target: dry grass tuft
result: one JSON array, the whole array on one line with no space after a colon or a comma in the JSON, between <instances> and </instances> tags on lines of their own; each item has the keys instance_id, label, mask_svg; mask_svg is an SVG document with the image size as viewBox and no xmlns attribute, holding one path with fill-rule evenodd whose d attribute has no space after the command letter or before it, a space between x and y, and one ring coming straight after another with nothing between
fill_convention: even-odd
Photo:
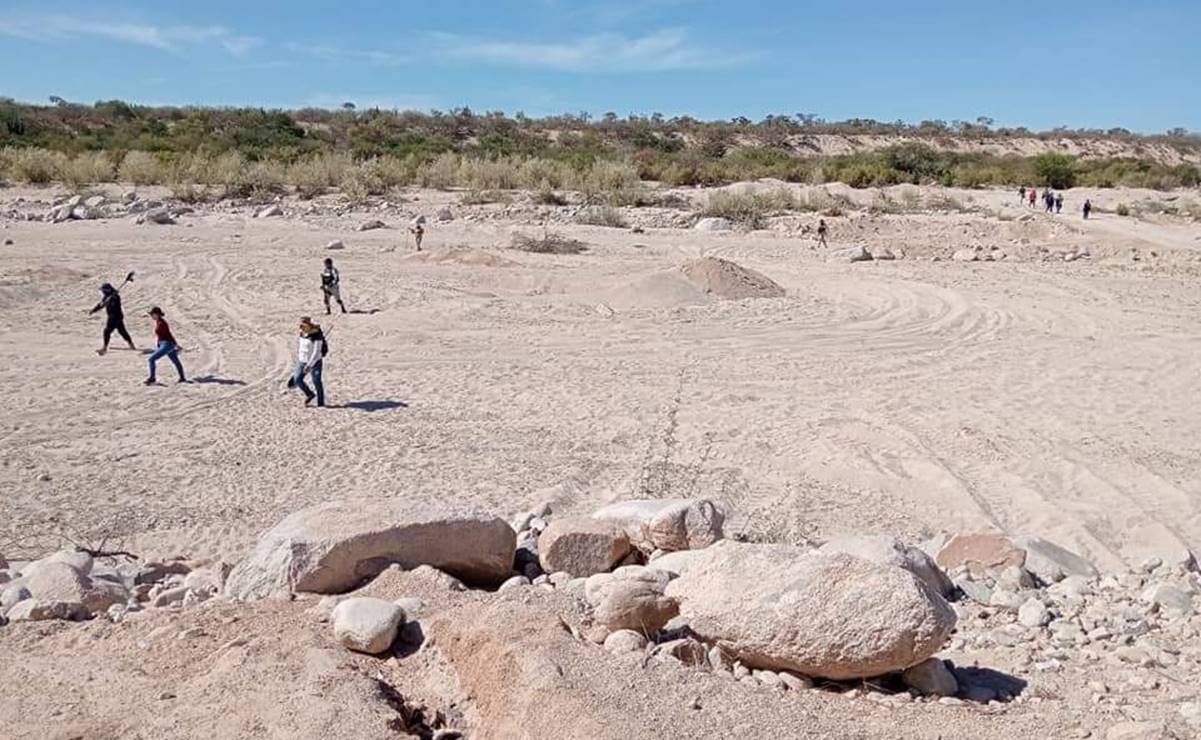
<instances>
[{"instance_id":1,"label":"dry grass tuft","mask_svg":"<svg viewBox=\"0 0 1201 740\"><path fill-rule=\"evenodd\" d=\"M564 236L555 232L544 231L541 237L533 237L520 233L513 234L511 248L526 252L542 254L579 254L587 250L588 246L584 242Z\"/></svg>"}]
</instances>

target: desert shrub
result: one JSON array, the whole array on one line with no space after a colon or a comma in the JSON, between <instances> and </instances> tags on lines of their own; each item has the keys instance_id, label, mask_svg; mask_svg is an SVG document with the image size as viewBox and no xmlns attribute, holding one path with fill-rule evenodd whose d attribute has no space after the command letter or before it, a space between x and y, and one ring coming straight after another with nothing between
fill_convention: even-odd
<instances>
[{"instance_id":1,"label":"desert shrub","mask_svg":"<svg viewBox=\"0 0 1201 740\"><path fill-rule=\"evenodd\" d=\"M511 202L512 198L507 192L495 190L484 190L472 189L460 195L460 203L467 205L481 205L495 203L507 203Z\"/></svg>"},{"instance_id":2,"label":"desert shrub","mask_svg":"<svg viewBox=\"0 0 1201 740\"><path fill-rule=\"evenodd\" d=\"M1065 189L1073 187L1075 181L1074 158L1062 154L1049 152L1035 156L1032 161L1033 172L1040 185L1057 189Z\"/></svg>"},{"instance_id":3,"label":"desert shrub","mask_svg":"<svg viewBox=\"0 0 1201 740\"><path fill-rule=\"evenodd\" d=\"M568 164L551 160L539 158L530 158L521 163L519 176L522 187L529 189L538 188L552 190L566 187L574 177L574 172Z\"/></svg>"},{"instance_id":4,"label":"desert shrub","mask_svg":"<svg viewBox=\"0 0 1201 740\"><path fill-rule=\"evenodd\" d=\"M1131 215L1131 209L1127 204L1123 203L1119 203L1115 211L1118 216L1126 217Z\"/></svg>"},{"instance_id":5,"label":"desert shrub","mask_svg":"<svg viewBox=\"0 0 1201 740\"><path fill-rule=\"evenodd\" d=\"M172 197L183 203L190 204L204 203L211 199L211 193L207 187L193 183L177 183L171 186Z\"/></svg>"},{"instance_id":6,"label":"desert shrub","mask_svg":"<svg viewBox=\"0 0 1201 740\"><path fill-rule=\"evenodd\" d=\"M628 228L628 222L620 211L615 208L607 206L595 206L584 209L576 218L577 223L615 228Z\"/></svg>"},{"instance_id":7,"label":"desert shrub","mask_svg":"<svg viewBox=\"0 0 1201 740\"><path fill-rule=\"evenodd\" d=\"M963 212L970 210L963 203L950 194L937 192L930 195L927 199L927 204L929 208L940 211L959 212Z\"/></svg>"},{"instance_id":8,"label":"desert shrub","mask_svg":"<svg viewBox=\"0 0 1201 740\"><path fill-rule=\"evenodd\" d=\"M459 181L460 163L461 159L459 155L452 152L447 152L440 155L431 161L424 163L417 168L416 177L417 183L423 187L441 189L449 189L457 185Z\"/></svg>"},{"instance_id":9,"label":"desert shrub","mask_svg":"<svg viewBox=\"0 0 1201 740\"><path fill-rule=\"evenodd\" d=\"M622 190L636 190L642 187L641 181L635 168L626 162L597 161L590 166L576 173L574 187L588 198L593 199Z\"/></svg>"},{"instance_id":10,"label":"desert shrub","mask_svg":"<svg viewBox=\"0 0 1201 740\"><path fill-rule=\"evenodd\" d=\"M292 186L302 198L311 198L321 194L328 188L338 185L342 180L347 169L355 165L348 154L340 153L323 153L294 163L288 166L285 177L288 184Z\"/></svg>"},{"instance_id":11,"label":"desert shrub","mask_svg":"<svg viewBox=\"0 0 1201 740\"><path fill-rule=\"evenodd\" d=\"M553 232L544 231L540 237L533 237L519 233L513 235L511 248L527 252L549 254L578 254L586 251L587 246L584 242Z\"/></svg>"},{"instance_id":12,"label":"desert shrub","mask_svg":"<svg viewBox=\"0 0 1201 740\"><path fill-rule=\"evenodd\" d=\"M118 170L118 178L124 182L128 182L138 185L151 185L162 184L165 179L165 169L159 159L149 152L135 150L127 153L122 160Z\"/></svg>"},{"instance_id":13,"label":"desert shrub","mask_svg":"<svg viewBox=\"0 0 1201 740\"><path fill-rule=\"evenodd\" d=\"M75 187L96 183L113 181L117 170L105 152L85 152L64 163L61 175L61 180Z\"/></svg>"},{"instance_id":14,"label":"desert shrub","mask_svg":"<svg viewBox=\"0 0 1201 740\"><path fill-rule=\"evenodd\" d=\"M567 200L561 195L549 187L549 184L546 184L534 194L533 199L534 203L542 205L559 206L563 206L567 205Z\"/></svg>"},{"instance_id":15,"label":"desert shrub","mask_svg":"<svg viewBox=\"0 0 1201 740\"><path fill-rule=\"evenodd\" d=\"M226 197L247 198L256 201L265 201L285 191L285 173L283 165L276 162L260 161L248 164L231 180L224 183Z\"/></svg>"},{"instance_id":16,"label":"desert shrub","mask_svg":"<svg viewBox=\"0 0 1201 740\"><path fill-rule=\"evenodd\" d=\"M897 193L897 200L903 209L911 212L920 209L921 205L921 197L920 192L916 187L910 186L902 186Z\"/></svg>"},{"instance_id":17,"label":"desert shrub","mask_svg":"<svg viewBox=\"0 0 1201 740\"><path fill-rule=\"evenodd\" d=\"M33 184L47 184L60 178L68 163L67 157L60 152L31 148L7 149L5 158L9 175L15 181Z\"/></svg>"},{"instance_id":18,"label":"desert shrub","mask_svg":"<svg viewBox=\"0 0 1201 740\"><path fill-rule=\"evenodd\" d=\"M463 159L460 163L455 184L477 190L510 190L522 187L522 161L509 158L497 159Z\"/></svg>"},{"instance_id":19,"label":"desert shrub","mask_svg":"<svg viewBox=\"0 0 1201 740\"><path fill-rule=\"evenodd\" d=\"M703 217L715 217L724 218L752 229L764 228L766 216L775 212L794 210L806 210L792 193L781 188L773 191L751 194L720 192L712 194L700 214Z\"/></svg>"}]
</instances>

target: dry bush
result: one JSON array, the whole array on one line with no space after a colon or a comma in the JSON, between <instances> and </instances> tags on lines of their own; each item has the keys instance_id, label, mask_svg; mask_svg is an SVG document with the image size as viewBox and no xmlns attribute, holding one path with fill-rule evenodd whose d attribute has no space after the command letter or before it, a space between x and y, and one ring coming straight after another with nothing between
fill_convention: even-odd
<instances>
[{"instance_id":1,"label":"dry bush","mask_svg":"<svg viewBox=\"0 0 1201 740\"><path fill-rule=\"evenodd\" d=\"M106 153L102 152L86 152L78 155L73 159L66 163L61 173L62 181L77 188L90 184L105 182L111 182L115 177L116 169Z\"/></svg>"},{"instance_id":2,"label":"dry bush","mask_svg":"<svg viewBox=\"0 0 1201 740\"><path fill-rule=\"evenodd\" d=\"M565 206L568 202L563 196L556 192L547 185L544 184L533 196L534 203L542 205L559 206Z\"/></svg>"},{"instance_id":3,"label":"dry bush","mask_svg":"<svg viewBox=\"0 0 1201 740\"><path fill-rule=\"evenodd\" d=\"M473 189L463 193L460 197L460 203L464 205L482 205L494 203L510 203L513 199L508 193L495 190L479 190Z\"/></svg>"},{"instance_id":4,"label":"dry bush","mask_svg":"<svg viewBox=\"0 0 1201 740\"><path fill-rule=\"evenodd\" d=\"M584 209L577 215L576 221L582 224L616 228L628 228L628 223L623 214L615 208L607 206L595 206Z\"/></svg>"},{"instance_id":5,"label":"dry bush","mask_svg":"<svg viewBox=\"0 0 1201 740\"><path fill-rule=\"evenodd\" d=\"M522 187L528 189L539 189L548 190L561 189L568 186L574 179L575 173L569 166L561 162L536 158L524 160L521 164L519 176Z\"/></svg>"},{"instance_id":6,"label":"dry bush","mask_svg":"<svg viewBox=\"0 0 1201 740\"><path fill-rule=\"evenodd\" d=\"M137 185L153 185L162 184L165 179L165 169L159 159L152 154L138 150L127 152L118 169L118 178L123 182L128 182Z\"/></svg>"},{"instance_id":7,"label":"dry bush","mask_svg":"<svg viewBox=\"0 0 1201 740\"><path fill-rule=\"evenodd\" d=\"M249 164L231 180L224 183L226 197L239 197L262 203L285 191L285 172L282 163L261 161Z\"/></svg>"},{"instance_id":8,"label":"dry bush","mask_svg":"<svg viewBox=\"0 0 1201 740\"><path fill-rule=\"evenodd\" d=\"M800 209L801 204L789 190L779 189L774 191L751 194L743 194L727 192L718 192L710 196L705 207L700 213L701 217L713 217L724 218L752 229L764 228L766 216L773 213Z\"/></svg>"},{"instance_id":9,"label":"dry bush","mask_svg":"<svg viewBox=\"0 0 1201 740\"><path fill-rule=\"evenodd\" d=\"M420 162L416 157L409 157L402 159L392 156L382 156L367 160L361 165L373 181L378 182L385 191L413 184L417 178L417 173Z\"/></svg>"},{"instance_id":10,"label":"dry bush","mask_svg":"<svg viewBox=\"0 0 1201 740\"><path fill-rule=\"evenodd\" d=\"M416 180L419 185L426 188L449 189L455 186L458 182L461 158L453 152L445 152L433 160L422 164L417 168Z\"/></svg>"},{"instance_id":11,"label":"dry bush","mask_svg":"<svg viewBox=\"0 0 1201 740\"><path fill-rule=\"evenodd\" d=\"M931 209L939 211L956 212L970 212L972 209L966 206L956 198L946 193L933 193L927 199L927 206Z\"/></svg>"},{"instance_id":12,"label":"dry bush","mask_svg":"<svg viewBox=\"0 0 1201 740\"><path fill-rule=\"evenodd\" d=\"M1130 216L1132 212L1130 207L1124 203L1119 203L1116 209L1116 215L1124 217Z\"/></svg>"},{"instance_id":13,"label":"dry bush","mask_svg":"<svg viewBox=\"0 0 1201 740\"><path fill-rule=\"evenodd\" d=\"M589 198L625 190L635 190L643 187L637 170L632 164L600 160L595 162L589 167L576 173L574 187Z\"/></svg>"},{"instance_id":14,"label":"dry bush","mask_svg":"<svg viewBox=\"0 0 1201 740\"><path fill-rule=\"evenodd\" d=\"M67 157L60 152L28 148L7 148L5 152L6 167L10 177L15 181L33 184L47 184L59 179L68 164Z\"/></svg>"},{"instance_id":15,"label":"dry bush","mask_svg":"<svg viewBox=\"0 0 1201 740\"><path fill-rule=\"evenodd\" d=\"M544 254L578 254L587 250L587 246L584 242L553 232L544 231L540 237L533 237L519 233L514 234L512 239L511 248L526 252Z\"/></svg>"},{"instance_id":16,"label":"dry bush","mask_svg":"<svg viewBox=\"0 0 1201 740\"><path fill-rule=\"evenodd\" d=\"M921 197L920 192L917 187L907 185L899 187L897 199L905 211L912 212L920 209L921 205Z\"/></svg>"},{"instance_id":17,"label":"dry bush","mask_svg":"<svg viewBox=\"0 0 1201 740\"><path fill-rule=\"evenodd\" d=\"M340 153L323 153L302 161L294 163L287 168L285 178L288 184L293 187L302 198L311 198L324 193L326 189L340 184L346 171L355 165L348 154Z\"/></svg>"},{"instance_id":18,"label":"dry bush","mask_svg":"<svg viewBox=\"0 0 1201 740\"><path fill-rule=\"evenodd\" d=\"M511 190L520 188L523 184L521 160L505 158L491 160L479 159L463 159L460 163L457 184L475 190Z\"/></svg>"},{"instance_id":19,"label":"dry bush","mask_svg":"<svg viewBox=\"0 0 1201 740\"><path fill-rule=\"evenodd\" d=\"M209 189L205 186L190 182L184 183L176 183L171 186L172 197L182 203L190 204L205 203L212 199L212 194Z\"/></svg>"}]
</instances>

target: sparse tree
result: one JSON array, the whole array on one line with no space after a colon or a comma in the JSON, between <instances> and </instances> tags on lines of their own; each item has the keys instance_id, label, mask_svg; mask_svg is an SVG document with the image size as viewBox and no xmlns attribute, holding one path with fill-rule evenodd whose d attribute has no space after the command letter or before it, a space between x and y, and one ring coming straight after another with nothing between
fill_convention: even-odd
<instances>
[{"instance_id":1,"label":"sparse tree","mask_svg":"<svg viewBox=\"0 0 1201 740\"><path fill-rule=\"evenodd\" d=\"M352 102L348 101L341 104L341 109L348 111L352 111L356 110L356 105Z\"/></svg>"}]
</instances>

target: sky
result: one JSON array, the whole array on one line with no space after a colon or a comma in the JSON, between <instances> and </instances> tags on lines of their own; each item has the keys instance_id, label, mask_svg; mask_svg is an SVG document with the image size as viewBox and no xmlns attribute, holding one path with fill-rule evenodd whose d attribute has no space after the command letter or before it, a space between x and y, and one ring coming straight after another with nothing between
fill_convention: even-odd
<instances>
[{"instance_id":1,"label":"sky","mask_svg":"<svg viewBox=\"0 0 1201 740\"><path fill-rule=\"evenodd\" d=\"M432 2L208 0L204 2L0 1L0 96L40 103L55 95L77 103L116 99L145 104L248 105L275 108L358 106L426 110L464 107L536 116L560 113L688 115L705 119L808 113L833 121L859 117L884 121L969 120L986 116L1005 126L1123 128L1151 134L1178 127L1201 132L1201 3L1196 0L1009 2L858 0L854 3L771 0L475 0Z\"/></svg>"}]
</instances>

